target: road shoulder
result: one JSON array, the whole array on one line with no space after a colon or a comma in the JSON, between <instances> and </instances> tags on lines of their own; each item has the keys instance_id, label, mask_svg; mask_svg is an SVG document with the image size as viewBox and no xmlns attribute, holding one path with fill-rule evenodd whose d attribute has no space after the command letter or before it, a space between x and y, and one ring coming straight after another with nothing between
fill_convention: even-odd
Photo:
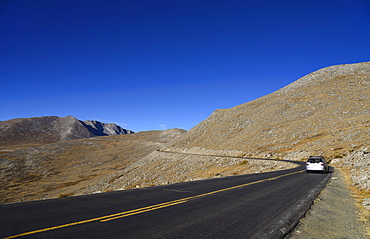
<instances>
[{"instance_id":1,"label":"road shoulder","mask_svg":"<svg viewBox=\"0 0 370 239\"><path fill-rule=\"evenodd\" d=\"M366 225L359 221L359 213L358 209L355 205L355 199L351 196L351 192L347 187L343 177L339 170L335 170L329 183L322 191L306 214L304 218L301 219L298 225L292 233L285 238L294 239L300 239L321 238L325 239L344 238L348 238L365 239L369 237L366 234Z\"/></svg>"}]
</instances>

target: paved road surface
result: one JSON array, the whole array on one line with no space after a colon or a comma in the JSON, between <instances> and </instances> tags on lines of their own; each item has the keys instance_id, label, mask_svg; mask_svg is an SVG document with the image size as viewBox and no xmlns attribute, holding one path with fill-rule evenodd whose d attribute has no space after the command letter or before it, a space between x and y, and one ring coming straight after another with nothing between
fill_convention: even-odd
<instances>
[{"instance_id":1,"label":"paved road surface","mask_svg":"<svg viewBox=\"0 0 370 239\"><path fill-rule=\"evenodd\" d=\"M153 187L58 199L0 205L0 238L156 238L278 238L294 226L312 201L326 184L331 174L305 174L303 162L298 167L293 169L274 172L205 180Z\"/></svg>"}]
</instances>

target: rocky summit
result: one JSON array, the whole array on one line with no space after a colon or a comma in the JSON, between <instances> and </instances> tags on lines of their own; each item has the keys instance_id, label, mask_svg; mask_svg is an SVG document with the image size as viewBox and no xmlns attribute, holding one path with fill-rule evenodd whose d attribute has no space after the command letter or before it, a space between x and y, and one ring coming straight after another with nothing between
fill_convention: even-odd
<instances>
[{"instance_id":1,"label":"rocky summit","mask_svg":"<svg viewBox=\"0 0 370 239\"><path fill-rule=\"evenodd\" d=\"M117 125L113 124L107 124L96 121L81 121L71 116L64 117L50 116L44 116L46 117L22 118L14 119L6 121L0 121L0 143L2 146L11 145L15 145L31 143L31 144L55 142L65 140L88 138L96 136L104 136L120 134L130 134L134 132L124 129Z\"/></svg>"},{"instance_id":2,"label":"rocky summit","mask_svg":"<svg viewBox=\"0 0 370 239\"><path fill-rule=\"evenodd\" d=\"M338 65L324 68L307 75L275 92L250 102L228 109L220 109L215 111L205 120L175 141L168 144L161 151L199 153L255 157L265 157L298 160L304 159L310 155L324 155L331 159L337 157L341 157L355 150L366 150L370 137L370 61L365 63Z\"/></svg>"},{"instance_id":3,"label":"rocky summit","mask_svg":"<svg viewBox=\"0 0 370 239\"><path fill-rule=\"evenodd\" d=\"M90 121L89 120L81 122L87 129L95 135L93 136L107 136L112 135L129 134L134 133L133 131L121 128L121 127L113 123L106 124L98 121Z\"/></svg>"}]
</instances>

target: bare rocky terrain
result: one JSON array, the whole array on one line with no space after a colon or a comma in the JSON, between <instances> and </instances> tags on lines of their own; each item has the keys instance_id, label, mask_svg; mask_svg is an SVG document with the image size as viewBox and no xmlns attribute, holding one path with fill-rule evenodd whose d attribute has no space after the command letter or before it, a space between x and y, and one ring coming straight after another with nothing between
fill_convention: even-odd
<instances>
[{"instance_id":1,"label":"bare rocky terrain","mask_svg":"<svg viewBox=\"0 0 370 239\"><path fill-rule=\"evenodd\" d=\"M288 160L306 160L309 155L324 155L340 173L338 177L345 183L335 184L339 194L331 193L327 194L339 200L351 191L353 202L357 206L351 209L352 216L361 211L358 219L365 224L370 221L370 143L370 61L364 63L341 65L324 68L307 75L273 93L247 103L228 109L219 109L202 122L187 132L179 129L163 131L151 131L132 134L107 136L70 140L69 135L55 137L43 130L47 140L31 141L38 138L28 136L25 130L33 127L28 120L27 127L19 131L16 126L0 133L0 181L0 203L6 203L78 195L149 186L241 174L272 171L294 167ZM83 122L69 118L62 120L78 123L68 127L75 132L87 132L79 125L90 125L90 133L92 128L103 132L98 124L91 122ZM308 237L302 237L302 227L310 231L303 220L299 232L293 235L297 238L317 238L314 234ZM252 158L274 158L288 161L260 161ZM344 217L342 223L353 223L354 217ZM28 139L15 144L18 138ZM329 210L330 204L324 205L325 210ZM60 127L50 124L53 130ZM0 129L4 130L4 124L0 125ZM313 215L308 212L306 218ZM341 216L338 211L334 216Z\"/></svg>"}]
</instances>

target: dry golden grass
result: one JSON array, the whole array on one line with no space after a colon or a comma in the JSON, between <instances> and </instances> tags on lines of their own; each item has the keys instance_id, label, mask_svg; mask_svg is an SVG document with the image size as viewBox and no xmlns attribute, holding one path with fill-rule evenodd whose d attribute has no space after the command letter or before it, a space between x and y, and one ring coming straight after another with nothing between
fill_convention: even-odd
<instances>
[{"instance_id":1,"label":"dry golden grass","mask_svg":"<svg viewBox=\"0 0 370 239\"><path fill-rule=\"evenodd\" d=\"M370 211L366 209L365 208L362 204L363 200L366 198L370 198L370 191L366 190L360 189L354 185L354 183L351 178L351 173L350 171L351 169L347 167L341 167L337 165L336 166L342 173L345 179L347 186L350 190L352 193L353 199L354 197L356 201L356 205L359 210L360 214L359 215L359 220L363 223L369 223L370 221ZM370 228L367 228L367 235L370 236Z\"/></svg>"},{"instance_id":2,"label":"dry golden grass","mask_svg":"<svg viewBox=\"0 0 370 239\"><path fill-rule=\"evenodd\" d=\"M1 165L0 187L1 203L32 200L38 199L77 195L81 189L90 187L122 170L133 163L137 160L142 158L154 150L158 149L163 145L154 141L162 140L155 137L162 132L156 131L149 131L135 134L99 137L85 139L66 141L34 147L28 148L28 145L18 145L0 154Z\"/></svg>"}]
</instances>

